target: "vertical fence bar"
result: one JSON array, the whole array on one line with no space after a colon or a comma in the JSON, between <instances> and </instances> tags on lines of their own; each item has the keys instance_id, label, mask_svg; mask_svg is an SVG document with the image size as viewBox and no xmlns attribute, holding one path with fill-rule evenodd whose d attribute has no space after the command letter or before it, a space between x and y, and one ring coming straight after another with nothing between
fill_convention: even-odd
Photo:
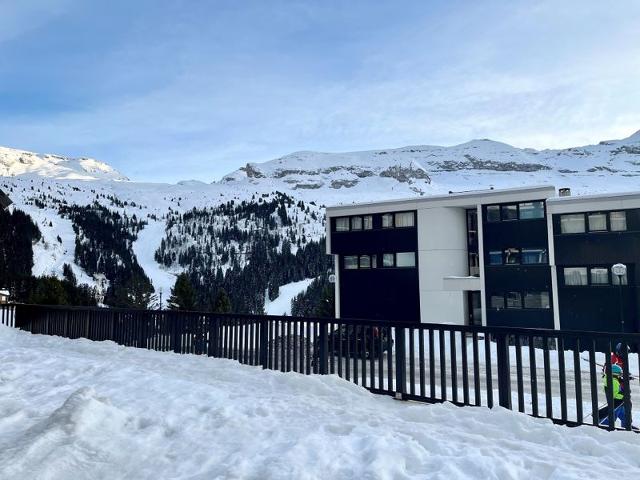
<instances>
[{"instance_id":1,"label":"vertical fence bar","mask_svg":"<svg viewBox=\"0 0 640 480\"><path fill-rule=\"evenodd\" d=\"M420 328L419 331L419 367L420 389L420 396L426 397L425 378L425 362L424 339L424 329Z\"/></svg>"},{"instance_id":2,"label":"vertical fence bar","mask_svg":"<svg viewBox=\"0 0 640 480\"><path fill-rule=\"evenodd\" d=\"M450 362L451 370L451 380L452 396L452 400L455 404L458 400L458 393L457 389L458 384L457 371L457 345L456 334L455 330L450 330L450 354L451 358Z\"/></svg>"},{"instance_id":3,"label":"vertical fence bar","mask_svg":"<svg viewBox=\"0 0 640 480\"><path fill-rule=\"evenodd\" d=\"M408 329L409 335L409 392L411 396L415 395L415 352L414 339L415 331L412 327Z\"/></svg>"},{"instance_id":4,"label":"vertical fence bar","mask_svg":"<svg viewBox=\"0 0 640 480\"><path fill-rule=\"evenodd\" d=\"M328 374L328 337L327 330L328 326L326 322L322 321L323 322L317 322L320 330L319 335L320 350L319 355L319 373L324 375Z\"/></svg>"},{"instance_id":5,"label":"vertical fence bar","mask_svg":"<svg viewBox=\"0 0 640 480\"><path fill-rule=\"evenodd\" d=\"M430 328L428 331L429 351L429 369L430 397L434 400L436 396L435 389L435 362L434 339L434 330Z\"/></svg>"},{"instance_id":6,"label":"vertical fence bar","mask_svg":"<svg viewBox=\"0 0 640 480\"><path fill-rule=\"evenodd\" d=\"M487 399L487 405L489 408L493 408L493 392L492 369L492 362L491 347L490 336L486 331L484 336L485 356L485 373L486 377Z\"/></svg>"},{"instance_id":7,"label":"vertical fence bar","mask_svg":"<svg viewBox=\"0 0 640 480\"><path fill-rule=\"evenodd\" d=\"M532 413L535 417L539 415L538 400L537 377L536 353L535 350L535 337L531 334L528 339L529 343L529 354L530 376L531 389L532 407Z\"/></svg>"},{"instance_id":8,"label":"vertical fence bar","mask_svg":"<svg viewBox=\"0 0 640 480\"><path fill-rule=\"evenodd\" d=\"M576 338L576 343L575 347L573 351L574 369L574 379L576 402L576 419L577 423L581 424L584 422L583 413L582 390L581 376L580 353L580 337Z\"/></svg>"},{"instance_id":9,"label":"vertical fence bar","mask_svg":"<svg viewBox=\"0 0 640 480\"><path fill-rule=\"evenodd\" d=\"M597 387L596 375L595 344L595 340L591 340L589 348L590 378L591 408L592 406L592 422L594 426L598 426L599 422L598 390Z\"/></svg>"},{"instance_id":10,"label":"vertical fence bar","mask_svg":"<svg viewBox=\"0 0 640 480\"><path fill-rule=\"evenodd\" d=\"M553 405L552 403L553 399L552 395L551 376L550 368L549 347L549 337L545 336L541 338L543 338L543 356L544 374L545 392L546 414L547 418L553 418Z\"/></svg>"},{"instance_id":11,"label":"vertical fence bar","mask_svg":"<svg viewBox=\"0 0 640 480\"><path fill-rule=\"evenodd\" d=\"M627 341L622 341L623 379L623 407L624 415L623 428L630 431L632 427L632 416L631 399L629 363L628 350L629 350Z\"/></svg>"},{"instance_id":12,"label":"vertical fence bar","mask_svg":"<svg viewBox=\"0 0 640 480\"><path fill-rule=\"evenodd\" d=\"M503 408L512 409L511 386L510 361L509 352L509 334L499 334L496 342L497 356L498 380L499 404Z\"/></svg>"},{"instance_id":13,"label":"vertical fence bar","mask_svg":"<svg viewBox=\"0 0 640 480\"><path fill-rule=\"evenodd\" d=\"M474 389L474 401L476 406L481 406L482 404L480 377L479 355L478 340L478 334L475 330L472 334L472 343L473 365Z\"/></svg>"},{"instance_id":14,"label":"vertical fence bar","mask_svg":"<svg viewBox=\"0 0 640 480\"><path fill-rule=\"evenodd\" d=\"M557 349L559 368L559 383L561 407L561 420L567 422L567 396L566 373L565 361L564 352L564 337L558 337L558 349Z\"/></svg>"},{"instance_id":15,"label":"vertical fence bar","mask_svg":"<svg viewBox=\"0 0 640 480\"><path fill-rule=\"evenodd\" d=\"M446 401L448 397L447 394L446 369L446 350L444 330L441 327L438 331L439 339L439 357L440 379L440 385L441 389L440 394L440 399Z\"/></svg>"},{"instance_id":16,"label":"vertical fence bar","mask_svg":"<svg viewBox=\"0 0 640 480\"><path fill-rule=\"evenodd\" d=\"M515 337L516 361L516 376L517 384L518 406L518 411L524 414L525 410L523 378L522 354L521 347L521 338L518 334Z\"/></svg>"},{"instance_id":17,"label":"vertical fence bar","mask_svg":"<svg viewBox=\"0 0 640 480\"><path fill-rule=\"evenodd\" d=\"M611 362L612 345L610 338L607 344L607 348L605 361L606 383L607 386L605 390L607 403L607 410L608 426L609 430L613 430L615 427L614 402L613 389L613 382Z\"/></svg>"},{"instance_id":18,"label":"vertical fence bar","mask_svg":"<svg viewBox=\"0 0 640 480\"><path fill-rule=\"evenodd\" d=\"M396 327L396 377L396 399L404 399L406 392L406 355L405 332L405 327Z\"/></svg>"}]
</instances>

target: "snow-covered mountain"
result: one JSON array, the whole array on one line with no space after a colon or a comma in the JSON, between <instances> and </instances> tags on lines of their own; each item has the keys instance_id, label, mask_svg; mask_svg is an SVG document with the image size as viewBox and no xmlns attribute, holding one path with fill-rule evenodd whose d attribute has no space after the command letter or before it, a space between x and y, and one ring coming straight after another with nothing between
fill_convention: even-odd
<instances>
[{"instance_id":1,"label":"snow-covered mountain","mask_svg":"<svg viewBox=\"0 0 640 480\"><path fill-rule=\"evenodd\" d=\"M272 188L284 191L292 191L310 198L331 199L333 203L365 199L418 195L490 187L511 187L536 183L550 183L574 188L576 192L585 192L638 189L640 172L640 130L624 140L603 141L595 145L556 150L521 149L502 143L489 140L475 140L451 147L429 146L413 146L391 149L343 153L298 152L264 163L250 163L223 178L221 182L231 186L268 185Z\"/></svg>"},{"instance_id":2,"label":"snow-covered mountain","mask_svg":"<svg viewBox=\"0 0 640 480\"><path fill-rule=\"evenodd\" d=\"M13 176L25 174L35 174L55 179L108 180L128 180L126 177L107 164L91 158L72 158L49 154L41 154L4 147L0 147L0 176Z\"/></svg>"},{"instance_id":3,"label":"snow-covered mountain","mask_svg":"<svg viewBox=\"0 0 640 480\"><path fill-rule=\"evenodd\" d=\"M293 223L301 222L297 235L316 241L322 236L322 205L416 196L493 187L497 188L523 185L548 184L572 188L573 194L640 190L640 131L627 138L601 142L595 145L555 150L522 149L490 140L475 140L452 147L418 146L360 152L338 153L298 152L263 163L251 163L211 184L193 181L165 184L132 182L107 164L86 158L73 159L51 155L41 155L0 147L0 186L13 200L16 208L26 211L38 225L43 237L34 248L34 275L54 274L61 277L64 263L70 263L80 281L90 283L96 282L76 262L77 228L70 217L61 213L61 206L86 206L96 203L112 211L141 221L143 225L131 245L132 253L157 290L160 286L167 293L176 276L184 267L176 264L170 267L158 264L155 257L163 239L167 245L168 235L182 215L196 208L203 219L225 202L256 203L277 191L307 203L302 210L293 204L289 210ZM171 240L177 255L193 246L206 250L212 238L210 232L199 237L200 228L191 228L188 239ZM283 227L281 236L289 235ZM220 219L220 225L229 220Z\"/></svg>"}]
</instances>

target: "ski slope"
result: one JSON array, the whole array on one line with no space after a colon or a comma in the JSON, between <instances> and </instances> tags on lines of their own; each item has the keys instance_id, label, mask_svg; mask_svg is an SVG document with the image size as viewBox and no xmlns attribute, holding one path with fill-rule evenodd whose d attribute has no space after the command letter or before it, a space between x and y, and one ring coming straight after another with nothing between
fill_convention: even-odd
<instances>
[{"instance_id":1,"label":"ski slope","mask_svg":"<svg viewBox=\"0 0 640 480\"><path fill-rule=\"evenodd\" d=\"M292 306L291 303L294 297L301 293L305 292L314 279L315 278L309 278L297 282L293 282L279 287L279 293L278 297L271 301L267 301L265 305L265 313L268 315L291 315Z\"/></svg>"},{"instance_id":2,"label":"ski slope","mask_svg":"<svg viewBox=\"0 0 640 480\"><path fill-rule=\"evenodd\" d=\"M640 442L636 433L608 432L590 427L568 428L501 409L458 408L449 404L431 405L395 401L369 392L334 376L306 376L267 371L226 360L189 355L179 355L121 347L109 342L95 342L33 335L1 326L0 330L0 478L73 479L241 478L246 479L332 478L341 479L470 479L564 479L636 477L640 474Z\"/></svg>"}]
</instances>

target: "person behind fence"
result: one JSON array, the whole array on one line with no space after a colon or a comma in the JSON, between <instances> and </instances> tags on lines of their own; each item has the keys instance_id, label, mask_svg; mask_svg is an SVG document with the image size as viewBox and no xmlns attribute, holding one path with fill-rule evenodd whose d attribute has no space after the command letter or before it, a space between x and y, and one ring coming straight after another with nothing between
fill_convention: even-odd
<instances>
[{"instance_id":1,"label":"person behind fence","mask_svg":"<svg viewBox=\"0 0 640 480\"><path fill-rule=\"evenodd\" d=\"M624 391L623 377L623 370L621 366L616 364L611 364L612 384L612 392L614 415L614 423L619 418L623 426L625 425ZM608 403L598 411L599 419L599 425L609 426L608 409ZM603 373L603 386L606 396L609 392L607 377L606 373Z\"/></svg>"}]
</instances>

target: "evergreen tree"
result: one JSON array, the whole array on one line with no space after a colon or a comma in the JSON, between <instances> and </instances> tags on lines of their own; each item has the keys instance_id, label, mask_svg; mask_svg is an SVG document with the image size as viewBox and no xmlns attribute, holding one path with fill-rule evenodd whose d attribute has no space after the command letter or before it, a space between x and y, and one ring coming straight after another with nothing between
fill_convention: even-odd
<instances>
[{"instance_id":1,"label":"evergreen tree","mask_svg":"<svg viewBox=\"0 0 640 480\"><path fill-rule=\"evenodd\" d=\"M214 301L213 310L216 313L230 313L232 310L232 306L229 297L224 289L220 288L217 293Z\"/></svg>"},{"instance_id":2,"label":"evergreen tree","mask_svg":"<svg viewBox=\"0 0 640 480\"><path fill-rule=\"evenodd\" d=\"M168 301L169 308L173 310L195 310L196 304L196 292L189 278L188 274L182 273L177 276L174 286L171 290L171 295Z\"/></svg>"}]
</instances>

